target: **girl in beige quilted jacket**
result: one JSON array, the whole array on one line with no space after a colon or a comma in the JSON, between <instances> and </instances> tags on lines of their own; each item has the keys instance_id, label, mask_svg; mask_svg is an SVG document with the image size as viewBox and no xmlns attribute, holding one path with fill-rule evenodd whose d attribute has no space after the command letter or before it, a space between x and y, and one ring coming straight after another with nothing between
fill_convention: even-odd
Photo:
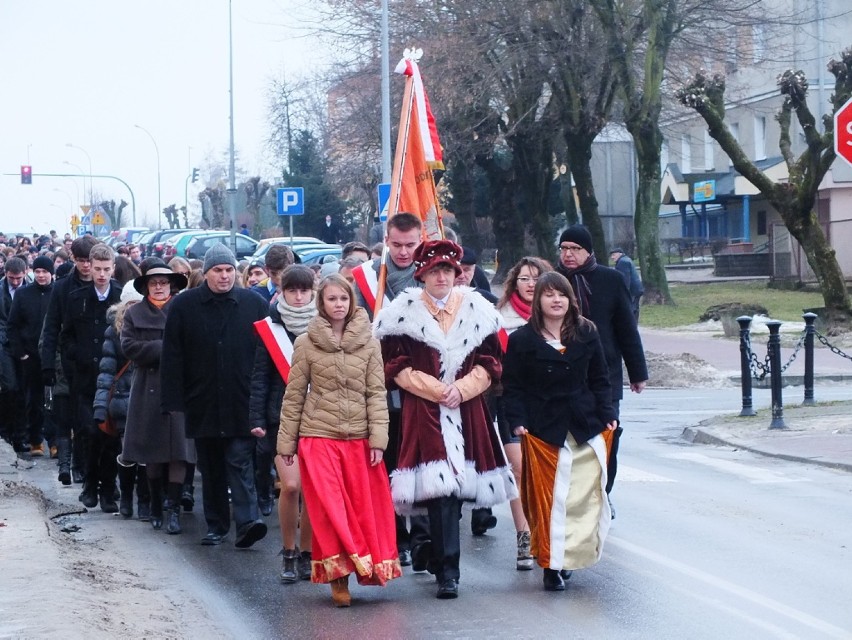
<instances>
[{"instance_id":1,"label":"girl in beige quilted jacket","mask_svg":"<svg viewBox=\"0 0 852 640\"><path fill-rule=\"evenodd\" d=\"M312 582L330 583L335 606L347 607L351 601L348 586L349 574L354 573L361 585L382 585L401 574L396 545L394 512L383 454L388 442L388 418L383 365L379 343L372 335L366 311L356 306L352 286L339 274L331 274L321 282L316 295L318 314L309 324L307 332L296 339L290 375L283 402L277 449L285 465L291 465L298 447L303 492L313 529Z\"/></svg>"}]
</instances>

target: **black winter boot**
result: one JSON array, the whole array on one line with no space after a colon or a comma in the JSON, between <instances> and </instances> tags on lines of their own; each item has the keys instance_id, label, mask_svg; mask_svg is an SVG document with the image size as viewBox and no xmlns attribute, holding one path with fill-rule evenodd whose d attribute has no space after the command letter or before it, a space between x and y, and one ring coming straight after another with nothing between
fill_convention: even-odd
<instances>
[{"instance_id":1,"label":"black winter boot","mask_svg":"<svg viewBox=\"0 0 852 640\"><path fill-rule=\"evenodd\" d=\"M150 492L150 518L151 526L155 529L161 529L163 525L163 482L161 478L157 478L153 479L149 478L148 481Z\"/></svg>"},{"instance_id":2,"label":"black winter boot","mask_svg":"<svg viewBox=\"0 0 852 640\"><path fill-rule=\"evenodd\" d=\"M60 438L56 441L58 460L58 480L65 486L71 485L72 481L71 474L71 460L72 454L70 438Z\"/></svg>"},{"instance_id":3,"label":"black winter boot","mask_svg":"<svg viewBox=\"0 0 852 640\"><path fill-rule=\"evenodd\" d=\"M179 534L182 532L179 519L181 507L180 499L183 487L181 483L174 483L170 482L168 485L168 498L165 505L166 513L166 530L168 534Z\"/></svg>"},{"instance_id":4,"label":"black winter boot","mask_svg":"<svg viewBox=\"0 0 852 640\"><path fill-rule=\"evenodd\" d=\"M85 507L90 508L94 508L98 503L98 491L97 480L89 480L87 479L83 485L83 489L77 499L82 502Z\"/></svg>"},{"instance_id":5,"label":"black winter boot","mask_svg":"<svg viewBox=\"0 0 852 640\"><path fill-rule=\"evenodd\" d=\"M133 516L133 494L135 481L137 471L135 465L131 467L118 465L118 474L120 493L119 513L124 517L129 518Z\"/></svg>"},{"instance_id":6,"label":"black winter boot","mask_svg":"<svg viewBox=\"0 0 852 640\"><path fill-rule=\"evenodd\" d=\"M137 516L140 521L150 521L151 516L150 497L150 490L147 477L147 471L145 465L137 465L136 487L137 497Z\"/></svg>"},{"instance_id":7,"label":"black winter boot","mask_svg":"<svg viewBox=\"0 0 852 640\"><path fill-rule=\"evenodd\" d=\"M280 581L285 584L295 583L298 579L297 570L297 564L299 556L299 550L298 547L294 549L282 549L281 554L283 556L282 569L280 575Z\"/></svg>"}]
</instances>

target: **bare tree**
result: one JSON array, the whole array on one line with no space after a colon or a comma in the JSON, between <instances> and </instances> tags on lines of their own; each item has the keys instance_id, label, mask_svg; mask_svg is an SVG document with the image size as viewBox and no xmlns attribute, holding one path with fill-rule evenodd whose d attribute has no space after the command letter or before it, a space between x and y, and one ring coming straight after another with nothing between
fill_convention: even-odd
<instances>
[{"instance_id":1,"label":"bare tree","mask_svg":"<svg viewBox=\"0 0 852 640\"><path fill-rule=\"evenodd\" d=\"M677 93L682 104L695 110L707 123L709 132L732 161L734 167L760 191L778 212L790 233L801 245L819 283L831 324L848 327L852 320L852 309L843 274L835 254L814 212L814 206L820 184L835 159L833 118L830 113L821 117L825 133L820 133L815 117L807 105L808 83L805 73L788 70L778 77L778 86L785 101L776 117L781 127L779 146L789 173L787 183L775 182L763 173L749 158L725 123L725 78L720 75L697 74L691 83ZM852 48L844 50L840 60L832 60L827 67L835 77L835 90L831 100L835 113L852 95ZM793 154L790 134L793 114L804 134L807 146L798 158Z\"/></svg>"}]
</instances>

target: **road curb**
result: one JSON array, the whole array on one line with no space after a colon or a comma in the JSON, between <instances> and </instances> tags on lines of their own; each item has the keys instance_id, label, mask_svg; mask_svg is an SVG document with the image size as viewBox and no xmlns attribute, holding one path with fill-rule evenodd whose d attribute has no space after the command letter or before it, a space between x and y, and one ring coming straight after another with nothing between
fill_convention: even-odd
<instances>
[{"instance_id":1,"label":"road curb","mask_svg":"<svg viewBox=\"0 0 852 640\"><path fill-rule=\"evenodd\" d=\"M852 473L852 464L820 460L787 454L768 452L754 446L733 440L722 438L703 429L698 426L684 428L681 437L692 444L700 444L733 447L768 457L794 462L806 463L839 470Z\"/></svg>"}]
</instances>

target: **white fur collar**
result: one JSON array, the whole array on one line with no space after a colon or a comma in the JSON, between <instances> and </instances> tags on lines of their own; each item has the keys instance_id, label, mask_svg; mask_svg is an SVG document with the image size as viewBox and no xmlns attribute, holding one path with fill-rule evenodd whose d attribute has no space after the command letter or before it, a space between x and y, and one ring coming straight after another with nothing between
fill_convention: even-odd
<instances>
[{"instance_id":1,"label":"white fur collar","mask_svg":"<svg viewBox=\"0 0 852 640\"><path fill-rule=\"evenodd\" d=\"M374 335L379 339L385 336L405 335L438 351L442 370L439 378L446 383L452 383L468 354L481 344L486 337L498 331L502 325L501 317L492 304L469 287L456 287L455 290L463 294L458 313L449 332L445 334L427 309L422 297L422 288L410 287L397 296L390 305L379 312L374 325Z\"/></svg>"}]
</instances>

